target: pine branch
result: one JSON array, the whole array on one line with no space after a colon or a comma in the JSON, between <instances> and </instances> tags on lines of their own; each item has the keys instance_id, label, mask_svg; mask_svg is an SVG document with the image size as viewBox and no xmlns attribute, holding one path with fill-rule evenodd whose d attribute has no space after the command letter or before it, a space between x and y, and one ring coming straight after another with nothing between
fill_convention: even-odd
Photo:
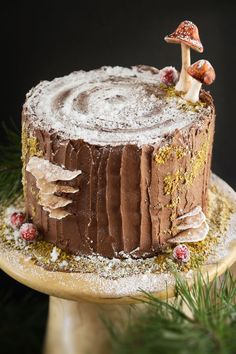
<instances>
[{"instance_id":1,"label":"pine branch","mask_svg":"<svg viewBox=\"0 0 236 354\"><path fill-rule=\"evenodd\" d=\"M232 354L236 352L235 332L236 330L236 282L228 271L221 282L216 278L211 282L199 273L191 289L187 282L177 277L176 282L176 292L178 296L174 302L162 301L155 297L149 294L145 294L148 307L148 311L140 315L136 321L129 323L125 332L116 332L119 330L113 328L113 353L116 354L152 354L156 353L169 354L183 354L187 353L196 354ZM183 303L188 309L188 316L183 309Z\"/></svg>"},{"instance_id":2,"label":"pine branch","mask_svg":"<svg viewBox=\"0 0 236 354\"><path fill-rule=\"evenodd\" d=\"M4 121L2 124L2 128L5 139L5 144L0 143L0 203L6 205L10 204L15 201L22 192L21 175L21 170L22 166L21 161L21 138L19 130L11 119L7 125Z\"/></svg>"}]
</instances>

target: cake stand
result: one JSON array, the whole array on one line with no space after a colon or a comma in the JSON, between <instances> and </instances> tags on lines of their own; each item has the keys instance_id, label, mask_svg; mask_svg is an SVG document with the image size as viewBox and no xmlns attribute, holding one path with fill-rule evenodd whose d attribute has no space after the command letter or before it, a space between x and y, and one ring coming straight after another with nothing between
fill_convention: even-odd
<instances>
[{"instance_id":1,"label":"cake stand","mask_svg":"<svg viewBox=\"0 0 236 354\"><path fill-rule=\"evenodd\" d=\"M49 310L47 330L44 350L44 354L106 354L110 353L109 335L103 321L103 317L123 328L128 319L133 317L140 311L145 310L145 305L139 301L145 297L140 289L150 292L163 300L174 296L174 283L170 284L159 274L140 274L114 280L100 277L94 274L89 274L58 272L53 272L36 265L19 251L7 249L0 247L0 266L3 271L21 283L36 290L49 295ZM236 261L236 236L232 237L236 228L236 213L233 213L229 223L228 230L224 236L225 242L225 255L205 265L201 269L203 275L208 276L211 281L215 275L219 276ZM221 179L213 175L213 180L219 191L226 195L236 204L236 193ZM187 279L191 285L194 278L194 273ZM236 275L236 266L231 268ZM137 312L134 307L138 308Z\"/></svg>"}]
</instances>

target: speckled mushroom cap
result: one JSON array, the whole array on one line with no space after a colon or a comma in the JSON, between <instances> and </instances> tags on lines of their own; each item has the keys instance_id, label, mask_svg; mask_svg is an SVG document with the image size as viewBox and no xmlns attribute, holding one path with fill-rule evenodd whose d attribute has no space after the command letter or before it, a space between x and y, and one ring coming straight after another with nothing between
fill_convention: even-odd
<instances>
[{"instance_id":1,"label":"speckled mushroom cap","mask_svg":"<svg viewBox=\"0 0 236 354\"><path fill-rule=\"evenodd\" d=\"M198 81L207 85L211 85L214 82L215 78L216 77L214 68L212 66L209 61L205 60L199 60L190 66L187 70L188 74L192 77Z\"/></svg>"},{"instance_id":2,"label":"speckled mushroom cap","mask_svg":"<svg viewBox=\"0 0 236 354\"><path fill-rule=\"evenodd\" d=\"M179 26L177 27L176 31L165 37L165 41L169 43L174 43L178 44L182 43L192 48L192 49L201 53L203 52L203 46L200 40L199 33L197 26L192 22L187 20L186 20L182 22L181 22Z\"/></svg>"}]
</instances>

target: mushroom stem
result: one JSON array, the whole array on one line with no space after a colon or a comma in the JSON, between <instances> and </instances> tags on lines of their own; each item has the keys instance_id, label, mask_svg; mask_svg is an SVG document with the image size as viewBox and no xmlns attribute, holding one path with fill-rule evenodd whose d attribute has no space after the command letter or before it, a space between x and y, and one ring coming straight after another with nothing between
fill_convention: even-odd
<instances>
[{"instance_id":1,"label":"mushroom stem","mask_svg":"<svg viewBox=\"0 0 236 354\"><path fill-rule=\"evenodd\" d=\"M185 44L181 43L181 50L182 62L182 66L179 80L176 85L175 88L177 91L187 92L189 88L191 85L191 78L187 72L187 68L191 65L190 51L190 47Z\"/></svg>"},{"instance_id":2,"label":"mushroom stem","mask_svg":"<svg viewBox=\"0 0 236 354\"><path fill-rule=\"evenodd\" d=\"M189 101L193 103L196 103L199 99L199 94L202 84L201 82L196 80L197 79L192 79L192 83L187 93L184 97L187 101Z\"/></svg>"}]
</instances>

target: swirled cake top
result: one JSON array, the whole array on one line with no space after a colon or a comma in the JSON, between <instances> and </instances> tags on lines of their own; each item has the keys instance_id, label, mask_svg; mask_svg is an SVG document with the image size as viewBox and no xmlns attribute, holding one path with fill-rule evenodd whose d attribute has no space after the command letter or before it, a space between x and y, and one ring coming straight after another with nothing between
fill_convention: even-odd
<instances>
[{"instance_id":1,"label":"swirled cake top","mask_svg":"<svg viewBox=\"0 0 236 354\"><path fill-rule=\"evenodd\" d=\"M167 87L162 84L159 71L149 67L137 67L132 68L114 67L105 67L87 72L81 71L74 72L67 76L57 78L51 81L43 81L29 92L24 107L24 111L28 118L35 127L49 131L57 132L64 139L82 139L89 143L101 145L118 145L130 143L139 145L159 143L164 137L177 129L184 129L194 122L201 124L201 117L209 115L212 107L205 105L200 106L196 109L186 108L186 101L178 95L169 95Z\"/></svg>"}]
</instances>

